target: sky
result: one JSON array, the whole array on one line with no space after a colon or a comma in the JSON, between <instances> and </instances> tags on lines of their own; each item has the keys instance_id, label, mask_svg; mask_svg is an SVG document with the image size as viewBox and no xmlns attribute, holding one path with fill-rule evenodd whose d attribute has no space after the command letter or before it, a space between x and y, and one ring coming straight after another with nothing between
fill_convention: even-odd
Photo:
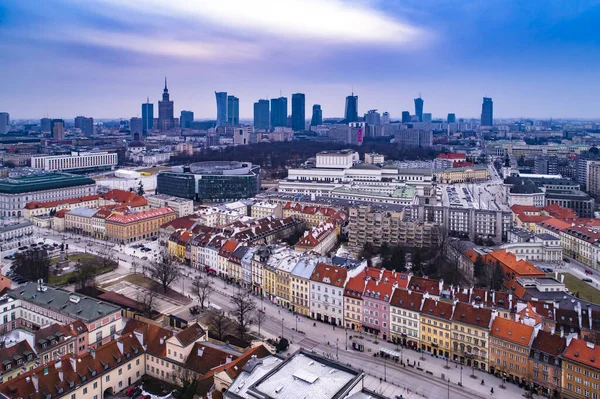
<instances>
[{"instance_id":1,"label":"sky","mask_svg":"<svg viewBox=\"0 0 600 399\"><path fill-rule=\"evenodd\" d=\"M439 118L454 112L458 118L480 117L482 96L494 98L494 118L600 118L600 28L600 0L170 0L0 0L0 112L9 112L12 119L49 117L70 119L77 115L99 118L129 118L141 115L141 104L148 97L154 104L161 98L165 75L177 117L181 110L194 110L196 120L216 118L215 91L225 91L240 98L240 118L252 118L255 100L306 93L306 118L310 118L312 104L321 104L324 117L343 117L345 97L353 91L359 98L359 115L371 109L389 112L393 120L405 109L414 113L414 98L420 94L425 101L424 110Z\"/></svg>"}]
</instances>

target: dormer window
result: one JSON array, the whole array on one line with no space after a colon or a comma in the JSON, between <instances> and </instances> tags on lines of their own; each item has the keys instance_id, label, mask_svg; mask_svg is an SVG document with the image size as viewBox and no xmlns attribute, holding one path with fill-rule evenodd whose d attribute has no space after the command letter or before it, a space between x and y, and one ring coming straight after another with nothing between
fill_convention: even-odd
<instances>
[{"instance_id":1,"label":"dormer window","mask_svg":"<svg viewBox=\"0 0 600 399\"><path fill-rule=\"evenodd\" d=\"M96 376L97 373L96 370L92 370L91 374L92 376Z\"/></svg>"},{"instance_id":2,"label":"dormer window","mask_svg":"<svg viewBox=\"0 0 600 399\"><path fill-rule=\"evenodd\" d=\"M109 366L110 365L106 364L104 366L104 370L108 370Z\"/></svg>"}]
</instances>

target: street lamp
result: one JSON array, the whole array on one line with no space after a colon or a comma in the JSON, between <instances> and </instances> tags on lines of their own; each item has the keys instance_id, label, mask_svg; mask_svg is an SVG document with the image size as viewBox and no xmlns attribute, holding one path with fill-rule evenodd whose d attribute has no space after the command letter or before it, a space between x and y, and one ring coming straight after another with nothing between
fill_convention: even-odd
<instances>
[{"instance_id":1,"label":"street lamp","mask_svg":"<svg viewBox=\"0 0 600 399\"><path fill-rule=\"evenodd\" d=\"M339 338L336 338L336 359L339 359Z\"/></svg>"},{"instance_id":2,"label":"street lamp","mask_svg":"<svg viewBox=\"0 0 600 399\"><path fill-rule=\"evenodd\" d=\"M281 328L282 328L281 337L283 340L284 336L284 319L282 316L282 318L281 321L282 319Z\"/></svg>"},{"instance_id":3,"label":"street lamp","mask_svg":"<svg viewBox=\"0 0 600 399\"><path fill-rule=\"evenodd\" d=\"M462 373L463 367L461 364L460 373L460 379L459 386L463 387L462 386Z\"/></svg>"}]
</instances>

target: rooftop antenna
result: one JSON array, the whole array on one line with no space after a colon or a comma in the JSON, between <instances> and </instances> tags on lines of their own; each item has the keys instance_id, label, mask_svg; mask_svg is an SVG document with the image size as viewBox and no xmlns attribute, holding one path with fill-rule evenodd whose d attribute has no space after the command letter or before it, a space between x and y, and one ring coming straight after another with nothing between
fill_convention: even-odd
<instances>
[{"instance_id":1,"label":"rooftop antenna","mask_svg":"<svg viewBox=\"0 0 600 399\"><path fill-rule=\"evenodd\" d=\"M421 98L421 92L419 92L419 98Z\"/></svg>"}]
</instances>

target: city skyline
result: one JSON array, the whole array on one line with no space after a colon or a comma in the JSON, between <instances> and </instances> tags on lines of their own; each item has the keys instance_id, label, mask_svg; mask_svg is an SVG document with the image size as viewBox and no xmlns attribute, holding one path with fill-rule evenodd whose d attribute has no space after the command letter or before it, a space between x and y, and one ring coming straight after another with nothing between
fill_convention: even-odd
<instances>
[{"instance_id":1,"label":"city skyline","mask_svg":"<svg viewBox=\"0 0 600 399\"><path fill-rule=\"evenodd\" d=\"M266 1L262 8L238 0L205 3L169 2L158 0L121 4L115 0L94 0L81 4L67 0L52 0L42 3L27 1L1 4L0 30L4 39L0 46L5 54L20 54L3 60L4 97L0 98L0 111L11 114L11 119L70 118L83 114L98 119L142 117L139 104L149 97L151 103L158 104L160 81L167 74L178 114L182 110L192 110L199 119L215 119L216 113L214 91L233 92L239 99L240 119L252 119L254 103L262 98L289 97L296 92L305 93L307 107L320 103L324 117L343 117L346 97L353 91L360 97L359 116L371 109L389 112L392 119L400 119L402 110L414 110L413 100L420 92L425 102L424 112L440 118L452 112L459 118L479 118L483 96L495 99L494 118L599 118L594 96L599 87L592 67L600 56L596 43L599 35L593 24L600 16L600 7L593 2L563 3L492 1L479 4L454 0L445 0L430 8L429 1L377 2L294 0Z\"/></svg>"}]
</instances>

